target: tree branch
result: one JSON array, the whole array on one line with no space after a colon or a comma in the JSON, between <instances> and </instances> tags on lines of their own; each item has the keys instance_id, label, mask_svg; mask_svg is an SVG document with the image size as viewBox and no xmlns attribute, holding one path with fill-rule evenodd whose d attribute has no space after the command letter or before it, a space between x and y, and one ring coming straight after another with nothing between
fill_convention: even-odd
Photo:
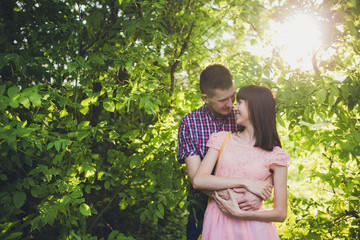
<instances>
[{"instance_id":1,"label":"tree branch","mask_svg":"<svg viewBox=\"0 0 360 240\"><path fill-rule=\"evenodd\" d=\"M172 94L174 90L175 80L175 75L176 69L179 63L180 63L179 59L185 52L188 47L188 42L189 44L190 39L195 23L195 21L193 21L191 25L190 29L186 38L183 43L179 55L178 53L177 55L175 50L174 58L175 60L171 66L170 70L171 82L170 92L172 96Z\"/></svg>"},{"instance_id":2,"label":"tree branch","mask_svg":"<svg viewBox=\"0 0 360 240\"><path fill-rule=\"evenodd\" d=\"M91 231L94 227L96 224L100 219L111 207L112 202L116 199L121 190L121 188L120 188L112 195L111 199L108 203L97 216L94 221L89 228L88 231L91 232Z\"/></svg>"},{"instance_id":3,"label":"tree branch","mask_svg":"<svg viewBox=\"0 0 360 240\"><path fill-rule=\"evenodd\" d=\"M316 57L317 51L313 51L312 57L312 61L313 69L314 70L316 74L320 74L320 71L317 64L317 60Z\"/></svg>"}]
</instances>

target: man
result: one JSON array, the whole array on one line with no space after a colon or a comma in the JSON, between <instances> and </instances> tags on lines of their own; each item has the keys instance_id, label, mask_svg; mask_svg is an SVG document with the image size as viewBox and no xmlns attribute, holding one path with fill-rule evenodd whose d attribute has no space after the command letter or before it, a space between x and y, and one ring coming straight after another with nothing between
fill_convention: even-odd
<instances>
[{"instance_id":1,"label":"man","mask_svg":"<svg viewBox=\"0 0 360 240\"><path fill-rule=\"evenodd\" d=\"M239 129L235 122L235 115L233 109L233 104L235 100L235 89L232 75L228 69L221 65L216 64L209 66L203 70L200 76L200 88L204 105L198 109L193 111L185 116L180 123L178 135L178 154L177 158L180 163L185 163L187 168L189 178L191 183L199 166L201 161L204 157L207 149L206 144L211 134L215 132L224 131L230 131L234 132ZM207 204L208 196L212 196L213 192L207 191L200 192L195 190L190 185L188 200L190 203L190 213L187 226L187 240L197 239L201 232L203 215ZM239 207L244 210L253 210L259 207L262 199L246 191L241 193L237 193L237 198L239 203Z\"/></svg>"}]
</instances>

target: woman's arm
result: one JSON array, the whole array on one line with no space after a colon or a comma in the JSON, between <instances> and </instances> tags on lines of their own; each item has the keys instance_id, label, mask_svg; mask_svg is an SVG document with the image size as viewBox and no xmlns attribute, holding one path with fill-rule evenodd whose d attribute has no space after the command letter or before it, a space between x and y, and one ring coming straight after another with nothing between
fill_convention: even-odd
<instances>
[{"instance_id":1,"label":"woman's arm","mask_svg":"<svg viewBox=\"0 0 360 240\"><path fill-rule=\"evenodd\" d=\"M271 194L272 190L272 186L266 182L262 181L254 181L246 179L226 177L215 176L211 174L213 170L216 163L219 152L217 149L209 148L206 154L204 159L202 160L193 180L193 186L195 189L214 190L221 190L229 188L235 188L242 187L264 199L267 199Z\"/></svg>"},{"instance_id":2,"label":"woman's arm","mask_svg":"<svg viewBox=\"0 0 360 240\"><path fill-rule=\"evenodd\" d=\"M271 222L281 222L285 220L287 215L287 167L275 165L271 165L270 168L274 171L273 176L274 174L273 182L274 180L274 206L272 209L268 210L248 211L244 211L239 208L240 207L236 208L237 204L236 200L235 200L231 191L229 191L230 196L229 200L221 199L215 192L215 201L226 211L222 211L226 214L234 216L241 219Z\"/></svg>"},{"instance_id":3,"label":"woman's arm","mask_svg":"<svg viewBox=\"0 0 360 240\"><path fill-rule=\"evenodd\" d=\"M189 179L191 183L192 186L193 184L193 180L197 170L201 162L200 156L198 155L194 155L186 158L185 157L185 162L188 174ZM214 197L214 191L210 190L207 190L199 189L208 196L212 198Z\"/></svg>"}]
</instances>

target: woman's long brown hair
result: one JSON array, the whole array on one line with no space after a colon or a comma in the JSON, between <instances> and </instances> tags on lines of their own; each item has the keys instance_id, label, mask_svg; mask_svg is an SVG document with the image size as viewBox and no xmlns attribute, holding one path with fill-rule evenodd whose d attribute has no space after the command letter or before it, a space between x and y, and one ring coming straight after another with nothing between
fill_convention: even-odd
<instances>
[{"instance_id":1,"label":"woman's long brown hair","mask_svg":"<svg viewBox=\"0 0 360 240\"><path fill-rule=\"evenodd\" d=\"M275 100L272 93L269 88L254 85L250 85L241 88L237 94L237 101L242 100L246 100L249 110L250 120L254 128L254 132L256 140L254 147L258 147L267 150L272 151L275 146L281 147L281 143L278 134L276 126Z\"/></svg>"}]
</instances>

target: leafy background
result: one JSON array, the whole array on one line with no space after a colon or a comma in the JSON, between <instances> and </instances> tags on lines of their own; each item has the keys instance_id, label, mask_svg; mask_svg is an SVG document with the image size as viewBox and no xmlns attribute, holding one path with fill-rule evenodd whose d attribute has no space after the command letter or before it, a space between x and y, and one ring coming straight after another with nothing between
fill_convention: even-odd
<instances>
[{"instance_id":1,"label":"leafy background","mask_svg":"<svg viewBox=\"0 0 360 240\"><path fill-rule=\"evenodd\" d=\"M278 121L284 147L293 156L289 173L289 211L287 220L277 225L282 239L360 239L359 218L359 168L360 138L359 23L360 1L327 0L322 2L308 1L233 1L149 0L145 1L123 0L17 0L1 0L0 49L0 239L184 239L187 214L186 187L188 183L185 168L176 161L176 140L178 123L184 115L202 104L198 88L198 75L204 67L211 63L221 63L231 69L238 87L248 84L257 84L269 87L276 93L278 105ZM262 58L247 52L245 42L266 40L265 30L269 19L283 20L299 9L316 12L323 19L324 46L313 56L313 70L305 71L290 68L274 49L272 57ZM317 57L330 49L332 55L324 61ZM230 32L234 38L223 37Z\"/></svg>"}]
</instances>

